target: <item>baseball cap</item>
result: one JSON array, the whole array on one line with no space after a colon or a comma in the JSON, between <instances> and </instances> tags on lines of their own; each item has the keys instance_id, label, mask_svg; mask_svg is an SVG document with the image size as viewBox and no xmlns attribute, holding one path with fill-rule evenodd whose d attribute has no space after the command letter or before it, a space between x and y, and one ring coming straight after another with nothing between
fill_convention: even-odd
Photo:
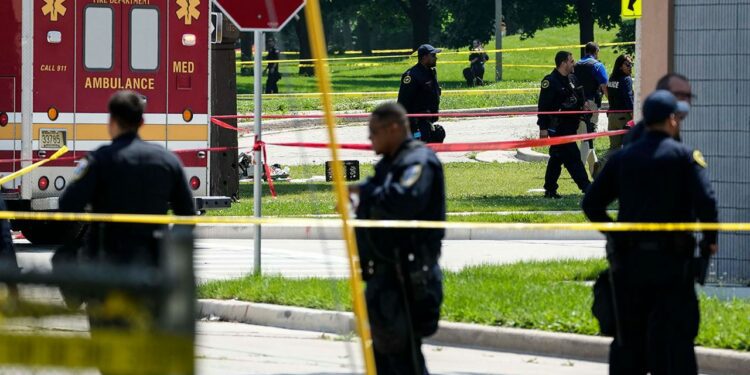
<instances>
[{"instance_id":1,"label":"baseball cap","mask_svg":"<svg viewBox=\"0 0 750 375\"><path fill-rule=\"evenodd\" d=\"M666 90L657 90L646 98L643 107L643 114L646 124L654 124L665 120L670 117L670 115L678 113L685 113L689 112L689 106L686 102L678 101L672 93Z\"/></svg>"},{"instance_id":2,"label":"baseball cap","mask_svg":"<svg viewBox=\"0 0 750 375\"><path fill-rule=\"evenodd\" d=\"M441 52L443 50L435 48L431 45L427 44L424 44L419 47L417 51L418 55L420 58L425 55L430 54L436 54Z\"/></svg>"}]
</instances>

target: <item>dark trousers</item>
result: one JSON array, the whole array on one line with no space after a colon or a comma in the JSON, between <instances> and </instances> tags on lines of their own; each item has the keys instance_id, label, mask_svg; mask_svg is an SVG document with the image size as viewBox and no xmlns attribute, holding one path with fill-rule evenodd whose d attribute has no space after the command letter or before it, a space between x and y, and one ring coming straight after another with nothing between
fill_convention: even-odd
<instances>
[{"instance_id":1,"label":"dark trousers","mask_svg":"<svg viewBox=\"0 0 750 375\"><path fill-rule=\"evenodd\" d=\"M410 128L412 135L413 139L419 140L425 143L431 143L432 141L431 137L432 133L432 126L431 122L424 118L417 118L410 122ZM419 136L416 135L419 133Z\"/></svg>"},{"instance_id":2,"label":"dark trousers","mask_svg":"<svg viewBox=\"0 0 750 375\"><path fill-rule=\"evenodd\" d=\"M278 80L275 75L273 77L269 72L269 76L267 79L265 89L265 93L268 94L274 94L279 92L278 85L277 86Z\"/></svg>"},{"instance_id":3,"label":"dark trousers","mask_svg":"<svg viewBox=\"0 0 750 375\"><path fill-rule=\"evenodd\" d=\"M693 343L699 329L699 309L698 302L692 281L673 285L651 285L645 284L637 285L621 281L616 275L615 288L621 335L616 337L610 347L610 375L617 375L678 375L697 374L697 366Z\"/></svg>"},{"instance_id":4,"label":"dark trousers","mask_svg":"<svg viewBox=\"0 0 750 375\"><path fill-rule=\"evenodd\" d=\"M563 164L580 190L585 192L590 183L588 175L580 158L580 152L575 142L550 146L549 153L550 157L546 168L544 188L546 192L557 192L558 186L558 180L561 174Z\"/></svg>"},{"instance_id":5,"label":"dark trousers","mask_svg":"<svg viewBox=\"0 0 750 375\"><path fill-rule=\"evenodd\" d=\"M382 272L375 275L367 281L366 298L371 328L377 371L381 375L429 375L421 349L422 338L433 334L437 328L440 307L443 298L442 281L442 274L439 267L436 265L431 268L427 277L421 287L410 287L409 275L402 279L397 272Z\"/></svg>"}]
</instances>

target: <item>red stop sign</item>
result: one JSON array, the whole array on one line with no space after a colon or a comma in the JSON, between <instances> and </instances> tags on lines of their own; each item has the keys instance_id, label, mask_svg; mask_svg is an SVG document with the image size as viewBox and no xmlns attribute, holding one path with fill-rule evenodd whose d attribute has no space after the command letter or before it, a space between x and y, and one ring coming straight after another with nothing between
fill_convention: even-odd
<instances>
[{"instance_id":1,"label":"red stop sign","mask_svg":"<svg viewBox=\"0 0 750 375\"><path fill-rule=\"evenodd\" d=\"M215 0L215 3L241 31L279 31L301 10L305 3L305 0Z\"/></svg>"}]
</instances>

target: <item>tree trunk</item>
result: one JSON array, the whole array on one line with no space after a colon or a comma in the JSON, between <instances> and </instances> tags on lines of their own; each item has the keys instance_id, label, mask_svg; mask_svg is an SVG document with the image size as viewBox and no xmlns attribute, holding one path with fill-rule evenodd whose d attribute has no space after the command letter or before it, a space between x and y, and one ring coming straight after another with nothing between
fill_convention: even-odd
<instances>
[{"instance_id":1,"label":"tree trunk","mask_svg":"<svg viewBox=\"0 0 750 375\"><path fill-rule=\"evenodd\" d=\"M430 35L431 11L428 0L410 0L410 8L408 15L412 22L412 47L416 50L420 45L430 43Z\"/></svg>"},{"instance_id":2,"label":"tree trunk","mask_svg":"<svg viewBox=\"0 0 750 375\"><path fill-rule=\"evenodd\" d=\"M363 17L359 17L358 22L357 20L358 25L357 29L358 47L362 50L364 55L372 55L371 27L368 21Z\"/></svg>"},{"instance_id":3,"label":"tree trunk","mask_svg":"<svg viewBox=\"0 0 750 375\"><path fill-rule=\"evenodd\" d=\"M295 24L295 28L299 43L300 49L300 59L303 60L312 58L304 12L301 12ZM300 63L299 70L299 74L303 76L314 76L314 70L313 63L308 61L304 61Z\"/></svg>"},{"instance_id":4,"label":"tree trunk","mask_svg":"<svg viewBox=\"0 0 750 375\"><path fill-rule=\"evenodd\" d=\"M594 41L594 20L592 8L593 8L592 0L576 0L576 10L579 22L579 40L580 44L585 44ZM585 56L585 51L582 47L581 52L581 57Z\"/></svg>"}]
</instances>

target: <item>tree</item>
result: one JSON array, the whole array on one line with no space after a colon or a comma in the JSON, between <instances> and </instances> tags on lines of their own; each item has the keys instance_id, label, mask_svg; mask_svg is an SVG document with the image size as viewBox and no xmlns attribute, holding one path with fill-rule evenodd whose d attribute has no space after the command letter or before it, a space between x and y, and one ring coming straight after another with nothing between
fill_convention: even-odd
<instances>
[{"instance_id":1,"label":"tree","mask_svg":"<svg viewBox=\"0 0 750 375\"><path fill-rule=\"evenodd\" d=\"M412 48L416 50L422 44L430 43L430 29L432 22L432 8L430 0L393 0L401 8L411 21L412 31Z\"/></svg>"}]
</instances>

